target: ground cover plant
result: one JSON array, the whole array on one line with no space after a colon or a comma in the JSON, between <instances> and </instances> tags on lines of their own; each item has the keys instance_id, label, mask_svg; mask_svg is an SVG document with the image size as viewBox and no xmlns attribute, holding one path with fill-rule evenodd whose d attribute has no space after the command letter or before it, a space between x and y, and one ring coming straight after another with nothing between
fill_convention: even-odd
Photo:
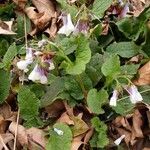
<instances>
[{"instance_id":1,"label":"ground cover plant","mask_svg":"<svg viewBox=\"0 0 150 150\"><path fill-rule=\"evenodd\" d=\"M149 0L0 0L0 149L11 150L97 150L150 150L150 4Z\"/></svg>"}]
</instances>

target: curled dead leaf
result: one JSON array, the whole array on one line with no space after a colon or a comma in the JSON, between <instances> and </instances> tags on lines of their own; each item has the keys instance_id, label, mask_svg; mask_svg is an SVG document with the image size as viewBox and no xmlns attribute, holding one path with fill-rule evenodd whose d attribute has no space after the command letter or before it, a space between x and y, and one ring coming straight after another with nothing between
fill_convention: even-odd
<instances>
[{"instance_id":1,"label":"curled dead leaf","mask_svg":"<svg viewBox=\"0 0 150 150\"><path fill-rule=\"evenodd\" d=\"M12 28L13 21L1 21L0 19L0 34L7 35L13 35L17 33L13 32L11 28Z\"/></svg>"},{"instance_id":2,"label":"curled dead leaf","mask_svg":"<svg viewBox=\"0 0 150 150\"><path fill-rule=\"evenodd\" d=\"M139 78L136 80L134 82L135 85L140 85L138 86L143 85L150 85L150 60L149 62L145 64L142 68L140 68L138 72L139 74Z\"/></svg>"},{"instance_id":3,"label":"curled dead leaf","mask_svg":"<svg viewBox=\"0 0 150 150\"><path fill-rule=\"evenodd\" d=\"M16 122L12 122L9 127L9 131L14 135L15 135L16 127L17 126L18 127L17 131L18 129L17 134L17 138L19 142L22 146L25 145L29 144L28 143L28 140L26 130L22 125L17 125L17 123Z\"/></svg>"}]
</instances>

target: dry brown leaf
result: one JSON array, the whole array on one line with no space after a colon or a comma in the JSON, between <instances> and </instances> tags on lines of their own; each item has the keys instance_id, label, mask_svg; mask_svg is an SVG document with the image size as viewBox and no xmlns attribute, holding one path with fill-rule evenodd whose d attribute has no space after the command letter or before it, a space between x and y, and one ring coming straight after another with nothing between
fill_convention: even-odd
<instances>
[{"instance_id":1,"label":"dry brown leaf","mask_svg":"<svg viewBox=\"0 0 150 150\"><path fill-rule=\"evenodd\" d=\"M3 142L6 144L15 138L14 137L11 133L7 133L5 134L1 134L1 139L2 137ZM4 150L2 149L4 148L2 142L1 144L2 141L0 141L0 150Z\"/></svg>"},{"instance_id":2,"label":"dry brown leaf","mask_svg":"<svg viewBox=\"0 0 150 150\"><path fill-rule=\"evenodd\" d=\"M26 132L30 143L31 142L37 144L43 148L47 147L46 146L46 141L47 143L45 136L45 132L44 132L41 130L33 127L31 128L26 130Z\"/></svg>"},{"instance_id":3,"label":"dry brown leaf","mask_svg":"<svg viewBox=\"0 0 150 150\"><path fill-rule=\"evenodd\" d=\"M12 35L17 34L11 30L13 22L14 21L1 21L0 19L0 34L7 35Z\"/></svg>"},{"instance_id":4,"label":"dry brown leaf","mask_svg":"<svg viewBox=\"0 0 150 150\"><path fill-rule=\"evenodd\" d=\"M57 100L55 101L50 105L46 107L45 108L45 113L47 113L47 117L49 118L49 117L53 118L51 117L58 117L62 112L63 111L65 110L64 104L61 100Z\"/></svg>"},{"instance_id":5,"label":"dry brown leaf","mask_svg":"<svg viewBox=\"0 0 150 150\"><path fill-rule=\"evenodd\" d=\"M134 112L133 117L133 127L132 134L134 131L134 136L137 137L141 137L142 139L143 135L142 130L141 128L143 123L142 119L142 115L140 113L138 109L137 108Z\"/></svg>"},{"instance_id":6,"label":"dry brown leaf","mask_svg":"<svg viewBox=\"0 0 150 150\"><path fill-rule=\"evenodd\" d=\"M61 116L57 121L58 122L65 123L69 125L74 125L74 124L73 120L71 120L68 114L66 113L68 112L64 112Z\"/></svg>"},{"instance_id":7,"label":"dry brown leaf","mask_svg":"<svg viewBox=\"0 0 150 150\"><path fill-rule=\"evenodd\" d=\"M130 132L125 130L126 129L117 128L116 129L120 135L121 137L121 135L125 135L125 138L124 139L127 145L129 145L129 144L131 141L131 133Z\"/></svg>"},{"instance_id":8,"label":"dry brown leaf","mask_svg":"<svg viewBox=\"0 0 150 150\"><path fill-rule=\"evenodd\" d=\"M17 126L18 126L17 137L17 138L21 145L27 145L28 144L28 140L26 130L22 125L17 125L17 123L16 122L12 122L9 127L9 131L14 135L15 135L16 127Z\"/></svg>"},{"instance_id":9,"label":"dry brown leaf","mask_svg":"<svg viewBox=\"0 0 150 150\"><path fill-rule=\"evenodd\" d=\"M87 144L92 136L94 131L94 129L92 128L90 129L89 130L86 134L84 138L84 144Z\"/></svg>"},{"instance_id":10,"label":"dry brown leaf","mask_svg":"<svg viewBox=\"0 0 150 150\"><path fill-rule=\"evenodd\" d=\"M38 29L42 30L43 29L48 26L50 22L53 17L55 17L56 14L54 6L52 2L53 1L47 0L32 0L32 2L38 11L38 13L35 12L35 8L33 7L26 8L25 11L26 12L28 16L32 21Z\"/></svg>"},{"instance_id":11,"label":"dry brown leaf","mask_svg":"<svg viewBox=\"0 0 150 150\"><path fill-rule=\"evenodd\" d=\"M145 64L142 68L140 68L138 72L139 74L139 78L135 81L134 82L135 85L140 85L138 86L143 85L150 85L150 60L149 62Z\"/></svg>"},{"instance_id":12,"label":"dry brown leaf","mask_svg":"<svg viewBox=\"0 0 150 150\"><path fill-rule=\"evenodd\" d=\"M74 138L72 142L72 145L71 150L78 150L82 143L83 144L82 140L81 142L82 138L86 135L85 134L81 134L83 135L80 135Z\"/></svg>"}]
</instances>

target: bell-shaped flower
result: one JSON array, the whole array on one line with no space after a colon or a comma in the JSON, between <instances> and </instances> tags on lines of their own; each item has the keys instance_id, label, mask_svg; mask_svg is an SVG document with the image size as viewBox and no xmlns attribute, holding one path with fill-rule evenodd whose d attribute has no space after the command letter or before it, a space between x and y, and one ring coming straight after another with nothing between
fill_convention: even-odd
<instances>
[{"instance_id":1,"label":"bell-shaped flower","mask_svg":"<svg viewBox=\"0 0 150 150\"><path fill-rule=\"evenodd\" d=\"M129 11L129 4L127 2L122 9L121 12L118 17L121 18L127 17L126 16Z\"/></svg>"},{"instance_id":2,"label":"bell-shaped flower","mask_svg":"<svg viewBox=\"0 0 150 150\"><path fill-rule=\"evenodd\" d=\"M75 27L74 26L71 19L71 15L69 14L67 15L65 15L61 17L63 21L63 26L59 29L58 33L61 34L66 34L64 35L68 36L72 33L70 32L73 32Z\"/></svg>"},{"instance_id":3,"label":"bell-shaped flower","mask_svg":"<svg viewBox=\"0 0 150 150\"><path fill-rule=\"evenodd\" d=\"M40 67L37 63L36 65L30 74L29 73L28 79L34 81L32 82L36 82L36 81L41 83L42 84L46 84L48 81L46 73L44 69L45 68Z\"/></svg>"},{"instance_id":4,"label":"bell-shaped flower","mask_svg":"<svg viewBox=\"0 0 150 150\"><path fill-rule=\"evenodd\" d=\"M125 135L123 135L121 136L113 142L116 143L114 144L119 145L125 137Z\"/></svg>"},{"instance_id":5,"label":"bell-shaped flower","mask_svg":"<svg viewBox=\"0 0 150 150\"><path fill-rule=\"evenodd\" d=\"M129 98L130 96L130 101L134 104L143 100L143 99L136 86L134 85L129 86L131 87L125 88L129 94L130 95Z\"/></svg>"},{"instance_id":6,"label":"bell-shaped flower","mask_svg":"<svg viewBox=\"0 0 150 150\"><path fill-rule=\"evenodd\" d=\"M117 90L114 90L111 98L110 97L109 105L112 106L116 106L117 105L117 101L119 93Z\"/></svg>"},{"instance_id":7,"label":"bell-shaped flower","mask_svg":"<svg viewBox=\"0 0 150 150\"><path fill-rule=\"evenodd\" d=\"M31 48L27 48L26 51L26 53L25 60L19 60L21 61L17 62L17 66L19 69L25 71L23 72L28 72L28 68L27 68L29 64L31 64L33 61L33 52Z\"/></svg>"},{"instance_id":8,"label":"bell-shaped flower","mask_svg":"<svg viewBox=\"0 0 150 150\"><path fill-rule=\"evenodd\" d=\"M74 34L83 33L84 35L88 35L87 34L89 30L89 21L86 19L79 19L77 22L77 23L75 27Z\"/></svg>"}]
</instances>

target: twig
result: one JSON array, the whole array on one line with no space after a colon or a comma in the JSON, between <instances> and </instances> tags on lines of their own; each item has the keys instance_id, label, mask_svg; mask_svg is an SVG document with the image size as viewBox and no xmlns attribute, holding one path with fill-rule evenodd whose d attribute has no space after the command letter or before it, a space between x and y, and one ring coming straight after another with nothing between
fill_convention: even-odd
<instances>
[{"instance_id":1,"label":"twig","mask_svg":"<svg viewBox=\"0 0 150 150\"><path fill-rule=\"evenodd\" d=\"M17 137L18 129L19 119L20 113L20 109L18 109L17 118L16 126L15 131L14 146L13 150L16 150L16 145Z\"/></svg>"},{"instance_id":2,"label":"twig","mask_svg":"<svg viewBox=\"0 0 150 150\"><path fill-rule=\"evenodd\" d=\"M4 142L2 136L0 134L0 141L2 144L2 146L6 149L4 150L9 150L5 143Z\"/></svg>"}]
</instances>

